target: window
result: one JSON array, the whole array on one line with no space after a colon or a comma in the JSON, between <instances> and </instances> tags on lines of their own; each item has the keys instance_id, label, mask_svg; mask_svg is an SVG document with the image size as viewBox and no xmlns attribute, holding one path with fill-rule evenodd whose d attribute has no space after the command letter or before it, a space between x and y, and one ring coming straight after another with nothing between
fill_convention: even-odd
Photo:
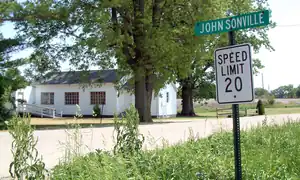
<instances>
[{"instance_id":1,"label":"window","mask_svg":"<svg viewBox=\"0 0 300 180\"><path fill-rule=\"evenodd\" d=\"M68 105L74 105L79 104L79 92L65 92L65 104Z\"/></svg>"},{"instance_id":2,"label":"window","mask_svg":"<svg viewBox=\"0 0 300 180\"><path fill-rule=\"evenodd\" d=\"M168 104L169 100L169 92L167 92L166 95L166 101Z\"/></svg>"},{"instance_id":3,"label":"window","mask_svg":"<svg viewBox=\"0 0 300 180\"><path fill-rule=\"evenodd\" d=\"M104 92L91 92L90 99L91 97L91 104L105 104L106 102L106 93Z\"/></svg>"},{"instance_id":4,"label":"window","mask_svg":"<svg viewBox=\"0 0 300 180\"><path fill-rule=\"evenodd\" d=\"M46 105L53 105L54 103L54 92L42 92L41 95L41 104Z\"/></svg>"}]
</instances>

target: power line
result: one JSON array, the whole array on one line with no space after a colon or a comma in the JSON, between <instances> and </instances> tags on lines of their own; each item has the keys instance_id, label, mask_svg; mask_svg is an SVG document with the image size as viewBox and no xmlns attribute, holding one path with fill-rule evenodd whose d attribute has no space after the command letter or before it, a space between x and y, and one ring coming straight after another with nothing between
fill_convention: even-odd
<instances>
[{"instance_id":1,"label":"power line","mask_svg":"<svg viewBox=\"0 0 300 180\"><path fill-rule=\"evenodd\" d=\"M299 27L300 25L300 24L288 24L286 25L276 25L275 28L278 27Z\"/></svg>"}]
</instances>

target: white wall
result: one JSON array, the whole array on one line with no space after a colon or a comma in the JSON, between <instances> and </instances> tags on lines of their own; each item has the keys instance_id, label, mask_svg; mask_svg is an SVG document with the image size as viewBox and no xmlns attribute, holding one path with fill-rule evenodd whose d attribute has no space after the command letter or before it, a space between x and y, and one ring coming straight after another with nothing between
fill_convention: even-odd
<instances>
[{"instance_id":1,"label":"white wall","mask_svg":"<svg viewBox=\"0 0 300 180\"><path fill-rule=\"evenodd\" d=\"M154 92L153 95L151 105L151 112L152 116L158 116L158 109L159 107L158 106L159 96L155 96Z\"/></svg>"},{"instance_id":2,"label":"white wall","mask_svg":"<svg viewBox=\"0 0 300 180\"><path fill-rule=\"evenodd\" d=\"M158 105L159 103L159 116L163 116L176 115L177 113L177 93L174 87L173 88L173 84L167 84L166 87L160 90L160 95ZM167 92L169 92L169 102L167 102Z\"/></svg>"},{"instance_id":3,"label":"white wall","mask_svg":"<svg viewBox=\"0 0 300 180\"><path fill-rule=\"evenodd\" d=\"M127 92L121 92L120 95L117 100L118 102L118 113L122 113L123 112L128 108L129 108L131 104L134 104L134 102L131 94Z\"/></svg>"},{"instance_id":4,"label":"white wall","mask_svg":"<svg viewBox=\"0 0 300 180\"><path fill-rule=\"evenodd\" d=\"M117 111L116 107L117 100L116 95L116 91L113 85L114 84L106 84L100 87L87 88L84 90L78 85L40 85L36 86L36 104L42 106L51 107L56 108L56 109L58 113L62 110L63 110L63 114L68 115L73 115L75 114L77 109L76 105L65 105L65 100L64 93L67 92L79 92L79 105L81 109L81 114L86 115L92 115L94 105L90 105L90 92L95 91L105 91L106 93L106 103L103 107L103 115L112 115ZM41 92L54 92L54 105L41 105ZM102 108L101 104L100 106L99 104L100 108Z\"/></svg>"},{"instance_id":5,"label":"white wall","mask_svg":"<svg viewBox=\"0 0 300 180\"><path fill-rule=\"evenodd\" d=\"M36 102L36 88L32 86L28 86L22 89L16 90L18 91L14 92L14 95L13 95L16 99L20 99L27 100L25 101L29 104L35 104ZM23 93L23 95L21 98L21 93ZM17 105L17 100L16 103Z\"/></svg>"}]
</instances>

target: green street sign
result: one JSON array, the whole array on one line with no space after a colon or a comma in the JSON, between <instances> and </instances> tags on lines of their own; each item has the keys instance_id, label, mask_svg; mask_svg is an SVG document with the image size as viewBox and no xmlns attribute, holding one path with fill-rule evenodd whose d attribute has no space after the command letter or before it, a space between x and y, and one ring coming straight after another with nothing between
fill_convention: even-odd
<instances>
[{"instance_id":1,"label":"green street sign","mask_svg":"<svg viewBox=\"0 0 300 180\"><path fill-rule=\"evenodd\" d=\"M269 12L268 10L264 10L262 11L254 12L240 15L226 18L224 18L213 20L198 22L196 24L194 30L195 35L197 36L211 34L219 33L237 30L256 27L263 26L265 26L269 24Z\"/></svg>"}]
</instances>

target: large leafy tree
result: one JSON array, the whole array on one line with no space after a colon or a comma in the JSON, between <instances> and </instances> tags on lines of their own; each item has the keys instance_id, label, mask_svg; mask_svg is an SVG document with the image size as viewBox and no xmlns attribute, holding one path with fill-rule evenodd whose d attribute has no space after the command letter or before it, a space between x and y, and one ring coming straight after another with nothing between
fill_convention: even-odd
<instances>
[{"instance_id":1,"label":"large leafy tree","mask_svg":"<svg viewBox=\"0 0 300 180\"><path fill-rule=\"evenodd\" d=\"M194 116L195 114L193 104L194 101L204 98L214 98L215 96L214 78L213 51L219 47L223 47L228 45L228 36L225 32L221 34L213 35L210 36L198 37L203 39L203 43L199 45L197 50L191 62L190 70L186 78L178 78L180 85L181 94L182 100L182 108L181 115L186 116ZM270 43L268 38L267 33L269 29L274 27L275 25L272 21L268 27L256 28L249 29L237 31L236 30L235 35L236 43L250 43L252 46L255 53L259 52L262 46L270 50L274 50ZM242 1L236 1L226 1L227 5L226 7L232 11L234 15L241 13L245 13L265 9L269 9L266 1L254 1L250 0ZM258 73L259 69L264 68L259 59L253 59L254 70L253 68L254 75ZM225 17L225 13L224 9L220 9L216 11L215 16L218 17L214 19ZM210 20L207 17L206 20Z\"/></svg>"},{"instance_id":2,"label":"large leafy tree","mask_svg":"<svg viewBox=\"0 0 300 180\"><path fill-rule=\"evenodd\" d=\"M266 89L262 88L255 88L255 94L256 98L261 98L269 95L269 93Z\"/></svg>"},{"instance_id":3,"label":"large leafy tree","mask_svg":"<svg viewBox=\"0 0 300 180\"><path fill-rule=\"evenodd\" d=\"M193 39L193 27L196 20L202 20L216 17L227 10L230 4L223 0L208 1L190 0L109 0L63 0L59 1L49 0L28 0L21 3L7 3L3 5L6 10L1 16L3 21L14 21L20 37L36 50L29 59L30 63L35 66L37 70L44 74L49 71L59 70L61 62L68 61L75 68L87 71L92 65L101 68L108 68L117 66L121 78L125 75L131 75L133 80L135 99L135 105L139 113L140 121L152 122L150 109L153 90L155 93L166 83L175 81L177 75L181 78L185 77L199 44L203 43L208 40L205 38Z\"/></svg>"},{"instance_id":4,"label":"large leafy tree","mask_svg":"<svg viewBox=\"0 0 300 180\"><path fill-rule=\"evenodd\" d=\"M300 98L300 85L298 85L295 91L296 91L296 97L299 98Z\"/></svg>"},{"instance_id":5,"label":"large leafy tree","mask_svg":"<svg viewBox=\"0 0 300 180\"><path fill-rule=\"evenodd\" d=\"M291 84L289 85L287 85L281 86L271 91L272 94L277 98L295 98L297 95L297 89L293 87L293 85Z\"/></svg>"},{"instance_id":6,"label":"large leafy tree","mask_svg":"<svg viewBox=\"0 0 300 180\"><path fill-rule=\"evenodd\" d=\"M21 63L20 60L11 60L10 55L13 52L15 52L21 48L22 48L22 44L20 40L16 39L4 39L2 35L0 37L0 122L7 120L10 117L12 109L8 109L5 105L10 103L14 106L14 102L12 98L11 93L17 90L26 86L27 82L20 72L17 68Z\"/></svg>"}]
</instances>

